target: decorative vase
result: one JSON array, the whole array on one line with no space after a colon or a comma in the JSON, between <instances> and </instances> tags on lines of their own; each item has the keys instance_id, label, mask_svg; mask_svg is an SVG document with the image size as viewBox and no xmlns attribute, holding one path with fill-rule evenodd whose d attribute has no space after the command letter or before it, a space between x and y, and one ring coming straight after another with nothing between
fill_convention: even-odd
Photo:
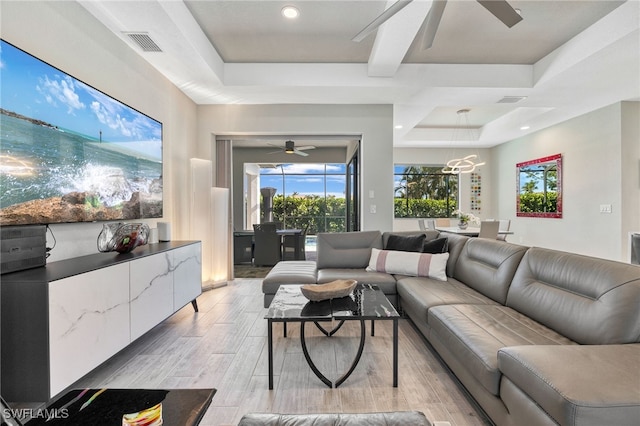
<instances>
[{"instance_id":1,"label":"decorative vase","mask_svg":"<svg viewBox=\"0 0 640 426\"><path fill-rule=\"evenodd\" d=\"M468 226L468 222L464 221L459 221L458 223L458 227L463 230L467 228Z\"/></svg>"},{"instance_id":2,"label":"decorative vase","mask_svg":"<svg viewBox=\"0 0 640 426\"><path fill-rule=\"evenodd\" d=\"M150 229L148 225L140 223L112 223L110 224L105 224L97 239L97 244L99 252L107 252L116 251L119 253L127 253L139 246L147 244L149 237Z\"/></svg>"}]
</instances>

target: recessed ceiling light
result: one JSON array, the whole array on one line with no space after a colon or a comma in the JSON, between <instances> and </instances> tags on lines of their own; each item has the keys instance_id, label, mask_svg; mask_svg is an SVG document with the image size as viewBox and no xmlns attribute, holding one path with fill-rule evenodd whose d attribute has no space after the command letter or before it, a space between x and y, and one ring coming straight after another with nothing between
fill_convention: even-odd
<instances>
[{"instance_id":1,"label":"recessed ceiling light","mask_svg":"<svg viewBox=\"0 0 640 426\"><path fill-rule=\"evenodd\" d=\"M299 15L299 11L296 7L292 6L285 6L281 11L282 15L287 18L290 19L294 19L298 17Z\"/></svg>"},{"instance_id":2,"label":"recessed ceiling light","mask_svg":"<svg viewBox=\"0 0 640 426\"><path fill-rule=\"evenodd\" d=\"M520 127L520 130L526 130L530 129L530 126L528 125L524 125Z\"/></svg>"},{"instance_id":3,"label":"recessed ceiling light","mask_svg":"<svg viewBox=\"0 0 640 426\"><path fill-rule=\"evenodd\" d=\"M402 129L403 127L403 125L397 125L393 127L396 129Z\"/></svg>"}]
</instances>

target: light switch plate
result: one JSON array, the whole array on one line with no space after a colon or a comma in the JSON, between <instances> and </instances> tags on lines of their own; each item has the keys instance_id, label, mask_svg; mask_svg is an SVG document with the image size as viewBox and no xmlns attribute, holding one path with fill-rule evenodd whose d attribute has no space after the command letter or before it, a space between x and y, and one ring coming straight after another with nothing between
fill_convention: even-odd
<instances>
[{"instance_id":1,"label":"light switch plate","mask_svg":"<svg viewBox=\"0 0 640 426\"><path fill-rule=\"evenodd\" d=\"M612 213L612 205L610 204L601 204L600 207L600 213L604 213L608 214Z\"/></svg>"}]
</instances>

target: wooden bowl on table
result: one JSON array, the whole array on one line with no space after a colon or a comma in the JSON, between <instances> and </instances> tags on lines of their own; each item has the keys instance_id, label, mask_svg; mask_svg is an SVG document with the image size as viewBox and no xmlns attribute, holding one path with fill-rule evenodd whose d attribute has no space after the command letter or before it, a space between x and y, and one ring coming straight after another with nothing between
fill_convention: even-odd
<instances>
[{"instance_id":1,"label":"wooden bowl on table","mask_svg":"<svg viewBox=\"0 0 640 426\"><path fill-rule=\"evenodd\" d=\"M350 295L357 284L357 280L348 280L340 279L342 280L337 280L324 284L308 284L301 287L302 294L311 301L316 302L331 299L344 297Z\"/></svg>"}]
</instances>

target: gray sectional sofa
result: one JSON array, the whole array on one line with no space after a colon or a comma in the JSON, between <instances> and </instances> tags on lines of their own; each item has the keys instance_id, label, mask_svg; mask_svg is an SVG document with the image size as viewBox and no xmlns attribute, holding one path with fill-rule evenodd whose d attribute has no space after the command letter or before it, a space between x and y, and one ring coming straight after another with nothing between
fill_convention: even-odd
<instances>
[{"instance_id":1,"label":"gray sectional sofa","mask_svg":"<svg viewBox=\"0 0 640 426\"><path fill-rule=\"evenodd\" d=\"M366 270L373 249L384 249L391 235L419 233L386 233L366 232L318 234L318 262L298 261L279 262L262 282L266 308L280 285L327 282L339 278L350 278L379 285L392 302L412 321L443 360L492 420L499 425L639 425L640 413L640 267L623 263L546 249L525 247L505 242L425 231L425 242L447 236L446 282L423 276L396 275Z\"/></svg>"}]
</instances>

